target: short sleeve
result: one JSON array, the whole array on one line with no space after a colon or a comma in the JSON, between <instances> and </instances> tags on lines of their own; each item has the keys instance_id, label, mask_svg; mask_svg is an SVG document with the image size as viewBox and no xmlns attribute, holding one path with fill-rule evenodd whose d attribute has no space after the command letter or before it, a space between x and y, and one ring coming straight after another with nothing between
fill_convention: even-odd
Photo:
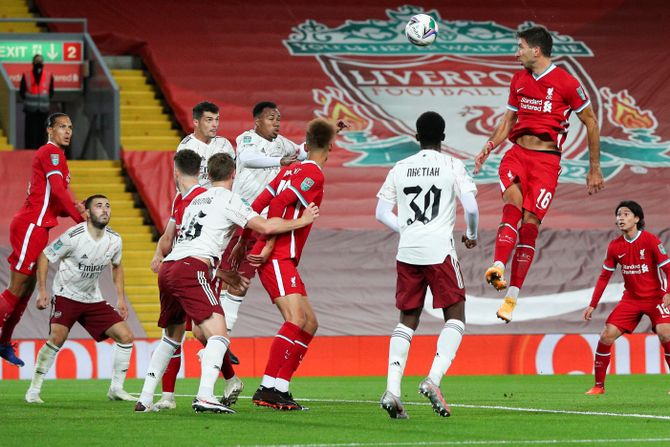
<instances>
[{"instance_id":1,"label":"short sleeve","mask_svg":"<svg viewBox=\"0 0 670 447\"><path fill-rule=\"evenodd\" d=\"M54 263L60 260L69 255L72 251L72 241L68 234L68 233L73 230L69 230L64 233L57 239L46 247L43 251L49 262Z\"/></svg>"},{"instance_id":2,"label":"short sleeve","mask_svg":"<svg viewBox=\"0 0 670 447\"><path fill-rule=\"evenodd\" d=\"M518 79L518 74L515 74L512 79L510 83L510 87L507 105L507 109L517 112L519 109L519 102L517 92L517 87L516 87Z\"/></svg>"},{"instance_id":3,"label":"short sleeve","mask_svg":"<svg viewBox=\"0 0 670 447\"><path fill-rule=\"evenodd\" d=\"M607 249L606 258L603 264L603 269L608 270L612 272L616 270L616 266L618 262L618 259L615 253L614 246L614 241L609 244Z\"/></svg>"},{"instance_id":4,"label":"short sleeve","mask_svg":"<svg viewBox=\"0 0 670 447\"><path fill-rule=\"evenodd\" d=\"M287 188L291 190L304 207L308 207L309 203L313 202L318 195L323 192L324 177L321 171L314 169L303 169L292 177L290 183Z\"/></svg>"},{"instance_id":5,"label":"short sleeve","mask_svg":"<svg viewBox=\"0 0 670 447\"><path fill-rule=\"evenodd\" d=\"M64 178L64 174L65 160L63 154L58 153L56 150L47 150L42 152L39 156L39 161L40 165L44 172L47 179L53 174L59 175Z\"/></svg>"},{"instance_id":6,"label":"short sleeve","mask_svg":"<svg viewBox=\"0 0 670 447\"><path fill-rule=\"evenodd\" d=\"M670 263L667 252L662 242L656 237L654 237L652 251L654 259L659 267L661 267L669 263Z\"/></svg>"},{"instance_id":7,"label":"short sleeve","mask_svg":"<svg viewBox=\"0 0 670 447\"><path fill-rule=\"evenodd\" d=\"M571 82L567 83L569 87L565 93L565 102L569 105L571 109L578 113L584 110L588 106L590 105L590 101L584 89L576 79L572 77L569 78Z\"/></svg>"},{"instance_id":8,"label":"short sleeve","mask_svg":"<svg viewBox=\"0 0 670 447\"><path fill-rule=\"evenodd\" d=\"M472 177L468 173L463 162L461 160L453 159L454 163L455 190L456 196L460 198L463 195L467 193L472 192L476 195L477 189L476 185Z\"/></svg>"},{"instance_id":9,"label":"short sleeve","mask_svg":"<svg viewBox=\"0 0 670 447\"><path fill-rule=\"evenodd\" d=\"M244 199L236 194L234 194L229 202L224 206L224 215L232 222L241 227L245 227L250 219L260 215L254 211L249 203Z\"/></svg>"},{"instance_id":10,"label":"short sleeve","mask_svg":"<svg viewBox=\"0 0 670 447\"><path fill-rule=\"evenodd\" d=\"M395 182L395 174L396 166L388 172L386 179L381 188L377 194L378 198L385 200L396 205L397 201L397 194Z\"/></svg>"},{"instance_id":11,"label":"short sleeve","mask_svg":"<svg viewBox=\"0 0 670 447\"><path fill-rule=\"evenodd\" d=\"M122 258L122 240L119 236L117 239L117 244L116 250L113 256L112 257L111 261L114 266L117 266L121 264Z\"/></svg>"}]
</instances>

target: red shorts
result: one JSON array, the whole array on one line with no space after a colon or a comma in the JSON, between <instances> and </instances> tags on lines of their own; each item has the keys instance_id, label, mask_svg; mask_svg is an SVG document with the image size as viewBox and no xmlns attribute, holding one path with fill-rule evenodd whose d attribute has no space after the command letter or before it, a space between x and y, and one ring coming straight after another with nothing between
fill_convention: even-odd
<instances>
[{"instance_id":1,"label":"red shorts","mask_svg":"<svg viewBox=\"0 0 670 447\"><path fill-rule=\"evenodd\" d=\"M661 300L646 300L622 299L607 318L606 323L614 325L623 333L632 333L640 322L643 316L646 315L650 318L653 330L659 324L666 324L670 323L670 310L664 307Z\"/></svg>"},{"instance_id":2,"label":"red shorts","mask_svg":"<svg viewBox=\"0 0 670 447\"><path fill-rule=\"evenodd\" d=\"M60 296L55 296L52 300L52 309L50 321L51 324L59 324L65 326L69 329L77 322L89 333L94 340L98 342L104 340L109 337L104 333L115 324L124 321L115 308L105 301L93 303L84 303Z\"/></svg>"},{"instance_id":3,"label":"red shorts","mask_svg":"<svg viewBox=\"0 0 670 447\"><path fill-rule=\"evenodd\" d=\"M301 279L294 260L281 260L271 259L258 268L259 278L261 282L274 304L276 298L294 294L299 294L307 297L305 286Z\"/></svg>"},{"instance_id":4,"label":"red shorts","mask_svg":"<svg viewBox=\"0 0 670 447\"><path fill-rule=\"evenodd\" d=\"M220 267L223 270L231 271L232 269L228 260L232 251L232 250L238 241L242 230L238 230L231 239L222 256ZM240 274L248 279L252 279L256 273L256 268L249 263L245 256L237 270ZM257 233L253 232L247 241L244 253L249 254L257 240Z\"/></svg>"},{"instance_id":5,"label":"red shorts","mask_svg":"<svg viewBox=\"0 0 670 447\"><path fill-rule=\"evenodd\" d=\"M34 275L35 273L37 259L48 243L48 228L41 227L22 219L14 218L10 224L10 242L13 252L9 255L8 260L11 270L17 272L27 275Z\"/></svg>"},{"instance_id":6,"label":"red shorts","mask_svg":"<svg viewBox=\"0 0 670 447\"><path fill-rule=\"evenodd\" d=\"M503 156L499 169L499 175L502 193L516 182L520 183L523 196L523 209L533 213L542 221L547 212L553 199L561 170L560 163L560 155L552 152L545 152L525 149L516 144Z\"/></svg>"},{"instance_id":7,"label":"red shorts","mask_svg":"<svg viewBox=\"0 0 670 447\"><path fill-rule=\"evenodd\" d=\"M207 319L214 313L224 315L218 300L219 292L219 281L213 274L212 270L206 263L191 257L175 261L163 262L158 275L158 283L161 309L157 326L165 328L169 325L184 323L189 316L197 325Z\"/></svg>"},{"instance_id":8,"label":"red shorts","mask_svg":"<svg viewBox=\"0 0 670 447\"><path fill-rule=\"evenodd\" d=\"M443 263L430 265L415 265L397 261L396 307L402 311L406 311L423 307L428 285L433 295L433 308L446 308L461 301L465 301L465 290L459 263L448 255Z\"/></svg>"}]
</instances>

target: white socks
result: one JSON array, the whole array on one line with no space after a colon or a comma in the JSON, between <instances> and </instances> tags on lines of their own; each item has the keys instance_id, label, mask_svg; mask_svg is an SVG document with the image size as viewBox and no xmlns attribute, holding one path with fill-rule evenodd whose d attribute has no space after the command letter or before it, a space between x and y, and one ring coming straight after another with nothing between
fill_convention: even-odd
<instances>
[{"instance_id":1,"label":"white socks","mask_svg":"<svg viewBox=\"0 0 670 447\"><path fill-rule=\"evenodd\" d=\"M276 378L266 375L265 374L262 378L261 385L262 386L266 388L274 388L276 385Z\"/></svg>"},{"instance_id":2,"label":"white socks","mask_svg":"<svg viewBox=\"0 0 670 447\"><path fill-rule=\"evenodd\" d=\"M394 330L391 337L389 347L389 357L387 383L387 390L396 396L400 397L401 393L401 381L406 364L411 341L414 331L400 322Z\"/></svg>"},{"instance_id":3,"label":"white socks","mask_svg":"<svg viewBox=\"0 0 670 447\"><path fill-rule=\"evenodd\" d=\"M197 397L204 400L211 400L214 395L214 386L221 370L222 361L230 342L225 336L213 336L208 339L201 360L201 378L200 385L198 390Z\"/></svg>"},{"instance_id":4,"label":"white socks","mask_svg":"<svg viewBox=\"0 0 670 447\"><path fill-rule=\"evenodd\" d=\"M145 380L139 400L147 409L153 402L154 393L158 383L161 379L170 360L176 350L180 345L180 343L172 340L164 335L153 353L145 376Z\"/></svg>"},{"instance_id":5,"label":"white socks","mask_svg":"<svg viewBox=\"0 0 670 447\"><path fill-rule=\"evenodd\" d=\"M40 392L42 385L45 376L53 365L60 349L47 341L39 351L33 377L31 382L30 389L38 393Z\"/></svg>"},{"instance_id":6,"label":"white socks","mask_svg":"<svg viewBox=\"0 0 670 447\"><path fill-rule=\"evenodd\" d=\"M511 286L513 287L509 287L506 294L506 297L510 297L516 300L518 297L520 291L521 290L517 287Z\"/></svg>"},{"instance_id":7,"label":"white socks","mask_svg":"<svg viewBox=\"0 0 670 447\"><path fill-rule=\"evenodd\" d=\"M226 323L227 330L231 332L238 318L238 312L241 305L245 297L242 297L230 294L228 291L222 291L220 298L221 305L224 311Z\"/></svg>"},{"instance_id":8,"label":"white socks","mask_svg":"<svg viewBox=\"0 0 670 447\"><path fill-rule=\"evenodd\" d=\"M437 351L428 377L439 387L442 379L446 373L452 362L455 356L462 339L465 327L462 321L455 319L449 319L446 322L437 340Z\"/></svg>"},{"instance_id":9,"label":"white socks","mask_svg":"<svg viewBox=\"0 0 670 447\"><path fill-rule=\"evenodd\" d=\"M129 366L132 352L133 344L122 344L116 343L114 349L112 372L112 377L110 389L117 390L123 389L124 383Z\"/></svg>"}]
</instances>

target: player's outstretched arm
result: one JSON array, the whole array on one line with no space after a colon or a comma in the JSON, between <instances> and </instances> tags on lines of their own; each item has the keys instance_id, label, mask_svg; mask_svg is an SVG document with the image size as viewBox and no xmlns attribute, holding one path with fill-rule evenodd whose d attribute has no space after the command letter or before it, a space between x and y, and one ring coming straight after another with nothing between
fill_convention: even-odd
<instances>
[{"instance_id":1,"label":"player's outstretched arm","mask_svg":"<svg viewBox=\"0 0 670 447\"><path fill-rule=\"evenodd\" d=\"M577 115L587 129L587 139L589 154L589 170L586 177L588 195L595 194L605 187L602 173L600 165L600 137L597 119L591 107L588 106L580 112Z\"/></svg>"},{"instance_id":2,"label":"player's outstretched arm","mask_svg":"<svg viewBox=\"0 0 670 447\"><path fill-rule=\"evenodd\" d=\"M60 204L60 208L66 212L76 223L80 223L86 220L75 205L75 203L72 199L67 189L63 185L62 176L53 174L49 176L48 181L51 187L51 193L55 200Z\"/></svg>"},{"instance_id":3,"label":"player's outstretched arm","mask_svg":"<svg viewBox=\"0 0 670 447\"><path fill-rule=\"evenodd\" d=\"M592 314L595 309L594 307L590 306L588 306L584 311L583 313L583 317L585 321L590 321L592 318Z\"/></svg>"},{"instance_id":4,"label":"player's outstretched arm","mask_svg":"<svg viewBox=\"0 0 670 447\"><path fill-rule=\"evenodd\" d=\"M478 204L477 203L474 192L468 192L461 195L460 200L464 210L464 214L466 225L466 234L463 235L462 240L467 249L474 248L477 244L477 240L479 216Z\"/></svg>"},{"instance_id":5,"label":"player's outstretched arm","mask_svg":"<svg viewBox=\"0 0 670 447\"><path fill-rule=\"evenodd\" d=\"M36 307L41 310L46 309L49 303L49 298L47 289L46 284L47 276L48 272L49 262L47 258L44 253L40 253L37 263L38 297L37 295Z\"/></svg>"},{"instance_id":6,"label":"player's outstretched arm","mask_svg":"<svg viewBox=\"0 0 670 447\"><path fill-rule=\"evenodd\" d=\"M248 221L247 227L263 235L284 233L310 225L319 217L319 209L314 203L310 203L304 210L300 218L293 220L287 220L275 217L269 219L265 219L260 216L257 216Z\"/></svg>"},{"instance_id":7,"label":"player's outstretched arm","mask_svg":"<svg viewBox=\"0 0 670 447\"><path fill-rule=\"evenodd\" d=\"M480 153L475 158L475 163L474 174L479 173L484 163L492 151L507 138L517 120L517 112L507 109L500 122L489 139Z\"/></svg>"},{"instance_id":8,"label":"player's outstretched arm","mask_svg":"<svg viewBox=\"0 0 670 447\"><path fill-rule=\"evenodd\" d=\"M117 303L116 307L123 319L126 320L128 316L128 311L125 294L124 283L124 273L122 265L118 264L112 266L112 276L115 286L117 294Z\"/></svg>"}]
</instances>

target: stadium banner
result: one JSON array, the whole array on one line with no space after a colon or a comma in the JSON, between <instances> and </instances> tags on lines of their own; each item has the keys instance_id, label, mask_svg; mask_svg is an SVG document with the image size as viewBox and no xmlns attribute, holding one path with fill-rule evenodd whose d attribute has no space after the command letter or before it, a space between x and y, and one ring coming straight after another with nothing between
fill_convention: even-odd
<instances>
[{"instance_id":1,"label":"stadium banner","mask_svg":"<svg viewBox=\"0 0 670 447\"><path fill-rule=\"evenodd\" d=\"M594 353L599 334L546 334L542 335L466 335L448 375L555 374L592 374ZM384 376L387 371L388 336L315 337L298 374L304 376ZM66 341L46 379L105 379L111 377L113 342L96 343L89 339L74 339ZM652 334L624 335L615 342L609 374L655 374L668 372L658 337ZM242 362L236 368L237 374L243 377L262 377L272 337L233 339L232 347ZM0 361L0 379L31 379L36 357L45 340L18 340L17 353L26 363L22 369ZM425 375L430 366L435 350L436 336L414 336L405 375ZM159 339L140 339L135 341L128 378L142 378L146 372L153 350L159 344ZM199 377L200 369L197 354L202 347L198 340L190 339L184 342L182 367L178 377Z\"/></svg>"}]
</instances>

